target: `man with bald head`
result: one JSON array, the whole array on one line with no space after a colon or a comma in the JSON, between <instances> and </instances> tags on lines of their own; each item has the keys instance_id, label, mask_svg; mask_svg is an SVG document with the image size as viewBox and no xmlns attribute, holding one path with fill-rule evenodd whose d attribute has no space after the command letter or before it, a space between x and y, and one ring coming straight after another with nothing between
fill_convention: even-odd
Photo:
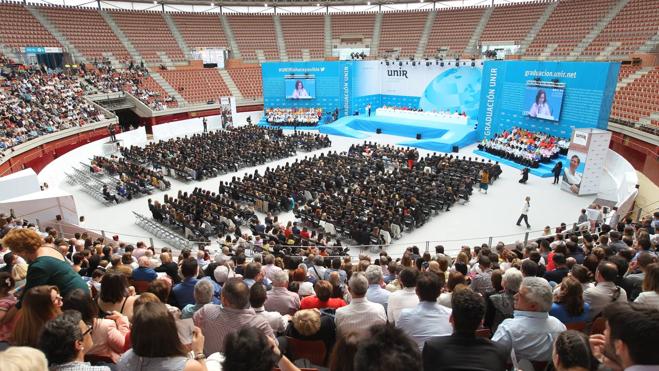
<instances>
[{"instance_id":1,"label":"man with bald head","mask_svg":"<svg viewBox=\"0 0 659 371\"><path fill-rule=\"evenodd\" d=\"M150 259L145 256L141 256L138 260L138 268L132 271L131 279L134 281L142 281L151 282L157 278L157 274L155 270L150 267Z\"/></svg>"}]
</instances>

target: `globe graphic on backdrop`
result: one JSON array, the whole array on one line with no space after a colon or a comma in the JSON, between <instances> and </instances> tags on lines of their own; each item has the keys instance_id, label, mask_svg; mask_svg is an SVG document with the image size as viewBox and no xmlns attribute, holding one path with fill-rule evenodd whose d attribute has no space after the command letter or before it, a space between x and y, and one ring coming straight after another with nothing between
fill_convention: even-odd
<instances>
[{"instance_id":1,"label":"globe graphic on backdrop","mask_svg":"<svg viewBox=\"0 0 659 371\"><path fill-rule=\"evenodd\" d=\"M435 78L426 88L420 100L419 107L425 111L452 111L465 112L470 119L476 119L478 115L481 87L481 83L482 69L471 67L461 67L446 70Z\"/></svg>"}]
</instances>

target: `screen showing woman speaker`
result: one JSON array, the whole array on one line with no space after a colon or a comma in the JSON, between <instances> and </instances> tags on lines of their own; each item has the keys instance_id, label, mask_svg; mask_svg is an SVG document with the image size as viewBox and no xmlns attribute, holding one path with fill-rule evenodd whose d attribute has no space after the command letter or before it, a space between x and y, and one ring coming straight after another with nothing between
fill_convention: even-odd
<instances>
[{"instance_id":1,"label":"screen showing woman speaker","mask_svg":"<svg viewBox=\"0 0 659 371\"><path fill-rule=\"evenodd\" d=\"M579 194L584 170L587 157L586 153L570 150L568 152L568 158L569 162L568 166L563 166L563 171L561 185L561 189L577 195Z\"/></svg>"},{"instance_id":2,"label":"screen showing woman speaker","mask_svg":"<svg viewBox=\"0 0 659 371\"><path fill-rule=\"evenodd\" d=\"M527 85L525 93L525 101L524 106L527 110L523 112L524 116L553 121L559 121L564 93L564 89L560 88L548 87L541 86Z\"/></svg>"},{"instance_id":3,"label":"screen showing woman speaker","mask_svg":"<svg viewBox=\"0 0 659 371\"><path fill-rule=\"evenodd\" d=\"M314 99L316 91L315 90L315 84L316 82L314 77L301 77L287 77L285 81L286 98L288 99L297 100Z\"/></svg>"}]
</instances>

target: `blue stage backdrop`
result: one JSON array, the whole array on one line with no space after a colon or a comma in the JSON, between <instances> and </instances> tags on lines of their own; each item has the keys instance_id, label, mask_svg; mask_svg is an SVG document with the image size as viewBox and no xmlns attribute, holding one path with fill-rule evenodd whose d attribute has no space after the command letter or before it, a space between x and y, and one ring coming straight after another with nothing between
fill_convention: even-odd
<instances>
[{"instance_id":1,"label":"blue stage backdrop","mask_svg":"<svg viewBox=\"0 0 659 371\"><path fill-rule=\"evenodd\" d=\"M478 126L478 139L489 138L505 130L515 126L530 130L543 132L562 137L569 138L573 128L592 128L607 129L609 116L615 90L620 64L616 62L565 62L543 61L487 61L483 69ZM543 105L542 93L537 92L543 89L547 103ZM534 96L529 98L531 92Z\"/></svg>"},{"instance_id":2,"label":"blue stage backdrop","mask_svg":"<svg viewBox=\"0 0 659 371\"><path fill-rule=\"evenodd\" d=\"M321 108L325 111L333 111L338 108L341 114L350 109L350 65L346 62L270 62L262 64L264 108ZM315 95L309 99L287 99L286 83L291 80L315 80Z\"/></svg>"},{"instance_id":3,"label":"blue stage backdrop","mask_svg":"<svg viewBox=\"0 0 659 371\"><path fill-rule=\"evenodd\" d=\"M366 115L366 107L370 103L373 114L378 107L389 106L421 108L426 111L440 111L465 112L474 123L478 117L482 69L481 61L475 61L473 68L470 62L462 62L458 68L454 61L450 62L420 61L412 65L411 61L396 62L390 61L389 65L381 61L338 61L334 62L270 62L262 64L264 108L304 108L319 107L326 111L333 111L338 108L341 117L357 114ZM303 82L307 90L313 89L311 84L315 85L315 96L310 90L304 99L290 99L292 95L292 87L298 80Z\"/></svg>"}]
</instances>

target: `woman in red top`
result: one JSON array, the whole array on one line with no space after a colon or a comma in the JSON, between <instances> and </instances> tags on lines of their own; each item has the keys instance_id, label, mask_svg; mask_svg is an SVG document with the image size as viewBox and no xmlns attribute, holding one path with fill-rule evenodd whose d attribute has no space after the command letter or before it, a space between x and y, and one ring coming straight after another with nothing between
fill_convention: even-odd
<instances>
[{"instance_id":1,"label":"woman in red top","mask_svg":"<svg viewBox=\"0 0 659 371\"><path fill-rule=\"evenodd\" d=\"M314 286L316 296L309 296L302 299L300 305L300 310L305 309L311 309L315 308L320 309L337 309L347 305L343 299L339 298L331 298L333 287L329 281L319 280Z\"/></svg>"}]
</instances>

